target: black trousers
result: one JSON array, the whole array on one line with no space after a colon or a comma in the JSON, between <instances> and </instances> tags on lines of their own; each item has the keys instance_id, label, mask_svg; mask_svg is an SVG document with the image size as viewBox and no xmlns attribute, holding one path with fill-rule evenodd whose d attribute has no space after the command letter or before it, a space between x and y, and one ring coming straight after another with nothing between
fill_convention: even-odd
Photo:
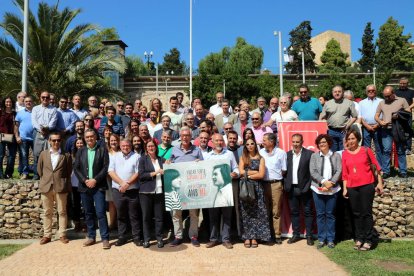
<instances>
[{"instance_id":1,"label":"black trousers","mask_svg":"<svg viewBox=\"0 0 414 276\"><path fill-rule=\"evenodd\" d=\"M131 228L132 236L134 240L141 240L142 232L142 220L140 203L139 198L139 193L138 189L134 189L128 190L124 193L120 193L118 190L113 188L113 197L114 201L117 211L118 233L119 239L127 239L128 225L130 222Z\"/></svg>"},{"instance_id":2,"label":"black trousers","mask_svg":"<svg viewBox=\"0 0 414 276\"><path fill-rule=\"evenodd\" d=\"M313 200L311 191L308 191L307 193L295 195L294 188L293 186L288 195L289 203L291 218L293 232L293 236L300 236L300 217L301 205L303 206L304 212L306 231L306 236L311 238L312 234L313 217L312 208L312 204Z\"/></svg>"},{"instance_id":3,"label":"black trousers","mask_svg":"<svg viewBox=\"0 0 414 276\"><path fill-rule=\"evenodd\" d=\"M72 187L72 191L68 196L67 205L67 209L68 217L74 221L79 223L82 214L80 193L78 191L78 187Z\"/></svg>"},{"instance_id":4,"label":"black trousers","mask_svg":"<svg viewBox=\"0 0 414 276\"><path fill-rule=\"evenodd\" d=\"M230 242L230 233L233 207L221 207L217 208L210 208L209 210L210 224L210 241L218 241L220 233L221 231L222 242ZM220 232L221 214L223 217L223 227Z\"/></svg>"},{"instance_id":5,"label":"black trousers","mask_svg":"<svg viewBox=\"0 0 414 276\"><path fill-rule=\"evenodd\" d=\"M365 185L353 188L347 188L351 207L352 211L355 228L355 237L356 241L371 243L373 242L373 225L374 225L372 213L372 208L375 192L375 188L373 184Z\"/></svg>"},{"instance_id":6,"label":"black trousers","mask_svg":"<svg viewBox=\"0 0 414 276\"><path fill-rule=\"evenodd\" d=\"M142 212L143 219L144 241L149 242L151 238L151 228L153 217L155 220L155 234L157 241L161 241L163 236L163 226L165 206L164 199L164 194L150 194L140 193L139 196L141 204Z\"/></svg>"}]
</instances>

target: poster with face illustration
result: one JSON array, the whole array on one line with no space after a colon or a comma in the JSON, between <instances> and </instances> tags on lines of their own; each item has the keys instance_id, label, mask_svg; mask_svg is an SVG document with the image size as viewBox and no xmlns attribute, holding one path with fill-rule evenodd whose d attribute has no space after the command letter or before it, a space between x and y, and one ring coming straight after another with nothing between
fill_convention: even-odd
<instances>
[{"instance_id":1,"label":"poster with face illustration","mask_svg":"<svg viewBox=\"0 0 414 276\"><path fill-rule=\"evenodd\" d=\"M208 208L234 206L233 198L232 181L230 174L230 162L225 160L206 160L208 161L191 162L187 162L168 164L164 164L164 181L165 203L167 211L177 210Z\"/></svg>"}]
</instances>

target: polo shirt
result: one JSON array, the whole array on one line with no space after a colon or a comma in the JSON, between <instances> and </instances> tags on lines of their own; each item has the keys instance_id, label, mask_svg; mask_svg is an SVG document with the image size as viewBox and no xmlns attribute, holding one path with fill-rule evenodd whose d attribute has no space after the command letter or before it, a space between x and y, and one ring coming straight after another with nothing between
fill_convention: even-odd
<instances>
[{"instance_id":1,"label":"polo shirt","mask_svg":"<svg viewBox=\"0 0 414 276\"><path fill-rule=\"evenodd\" d=\"M184 150L181 146L181 144L177 146L173 146L170 159L172 163L187 162L194 161L198 159L199 160L203 160L203 156L199 148L194 145L190 146L189 150Z\"/></svg>"},{"instance_id":2,"label":"polo shirt","mask_svg":"<svg viewBox=\"0 0 414 276\"><path fill-rule=\"evenodd\" d=\"M25 108L17 113L16 118L15 116L15 121L19 123L19 134L23 142L24 141L33 141L33 127L31 117L31 113L33 113Z\"/></svg>"},{"instance_id":3,"label":"polo shirt","mask_svg":"<svg viewBox=\"0 0 414 276\"><path fill-rule=\"evenodd\" d=\"M167 160L170 159L173 147L172 145L171 147L171 145L166 148L163 148L161 143L159 146L158 144L158 156L163 158Z\"/></svg>"},{"instance_id":4,"label":"polo shirt","mask_svg":"<svg viewBox=\"0 0 414 276\"><path fill-rule=\"evenodd\" d=\"M92 148L90 148L87 146L88 165L88 179L93 179L93 167L95 156L97 145L96 143L95 146Z\"/></svg>"},{"instance_id":5,"label":"polo shirt","mask_svg":"<svg viewBox=\"0 0 414 276\"><path fill-rule=\"evenodd\" d=\"M110 156L110 161L108 169L108 172L115 172L119 178L125 181L129 179L134 174L138 173L138 168L139 160L141 156L133 151L126 155L120 151ZM130 183L128 190L133 189L138 189L138 179L134 183ZM120 189L120 185L112 179L112 187L118 190Z\"/></svg>"},{"instance_id":6,"label":"polo shirt","mask_svg":"<svg viewBox=\"0 0 414 276\"><path fill-rule=\"evenodd\" d=\"M380 114L382 114L384 122L391 123L392 119L392 113L398 112L401 109L407 109L409 106L407 102L404 98L396 97L395 98L391 103L387 103L386 101L381 101L378 105L376 112Z\"/></svg>"},{"instance_id":7,"label":"polo shirt","mask_svg":"<svg viewBox=\"0 0 414 276\"><path fill-rule=\"evenodd\" d=\"M344 128L348 122L349 118L357 118L358 114L356 110L353 102L347 99L343 98L341 100L337 101L334 99L327 101L324 106L320 116L322 119L326 119L329 128Z\"/></svg>"},{"instance_id":8,"label":"polo shirt","mask_svg":"<svg viewBox=\"0 0 414 276\"><path fill-rule=\"evenodd\" d=\"M378 123L375 120L375 114L379 103L384 100L376 97L371 100L372 99L367 98L359 102L359 106L361 117L366 123L370 125L374 125Z\"/></svg>"},{"instance_id":9,"label":"polo shirt","mask_svg":"<svg viewBox=\"0 0 414 276\"><path fill-rule=\"evenodd\" d=\"M259 152L260 155L264 158L265 162L265 167L266 167L264 180L267 181L278 180L282 180L283 176L282 171L287 171L287 156L286 152L279 148L275 147L272 151L273 152L267 152L265 148L262 148Z\"/></svg>"},{"instance_id":10,"label":"polo shirt","mask_svg":"<svg viewBox=\"0 0 414 276\"><path fill-rule=\"evenodd\" d=\"M304 101L301 99L293 103L292 108L297 114L299 118L300 121L306 121L319 120L319 115L322 111L323 108L318 99L314 98L310 98L308 101Z\"/></svg>"}]
</instances>

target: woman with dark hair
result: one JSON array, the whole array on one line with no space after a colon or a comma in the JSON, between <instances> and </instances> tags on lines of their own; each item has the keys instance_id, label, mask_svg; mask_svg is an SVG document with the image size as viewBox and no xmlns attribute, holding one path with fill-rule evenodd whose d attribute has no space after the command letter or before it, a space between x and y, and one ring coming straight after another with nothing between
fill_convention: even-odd
<instances>
[{"instance_id":1,"label":"woman with dark hair","mask_svg":"<svg viewBox=\"0 0 414 276\"><path fill-rule=\"evenodd\" d=\"M105 197L108 204L109 219L108 223L110 229L116 229L117 227L117 215L116 208L113 197L112 184L112 180L110 176L108 174L107 178L108 188L106 191ZM120 138L117 134L111 133L110 133L107 140L107 148L109 156L109 158L112 158L116 153L120 151ZM110 126L105 126L108 127Z\"/></svg>"},{"instance_id":2,"label":"woman with dark hair","mask_svg":"<svg viewBox=\"0 0 414 276\"><path fill-rule=\"evenodd\" d=\"M103 138L102 140L104 141L105 145L107 148L108 149L110 148L109 144L109 140L110 136L113 132L112 127L108 125L106 125L103 130Z\"/></svg>"},{"instance_id":3,"label":"woman with dark hair","mask_svg":"<svg viewBox=\"0 0 414 276\"><path fill-rule=\"evenodd\" d=\"M315 143L320 151L312 154L310 162L310 172L312 180L311 185L317 216L318 239L319 243L317 247L319 249L326 245L330 248L335 248L335 211L338 192L339 192L341 188L339 184L341 177L342 167L341 156L337 153L330 150L333 143L332 138L326 134L320 134L316 139Z\"/></svg>"},{"instance_id":4,"label":"woman with dark hair","mask_svg":"<svg viewBox=\"0 0 414 276\"><path fill-rule=\"evenodd\" d=\"M167 169L164 174L164 178L172 185L165 185L166 201L165 203L167 212L168 211L176 210L180 210L182 209L181 202L178 191L180 190L181 186L181 180L180 175L178 171L174 169Z\"/></svg>"},{"instance_id":5,"label":"woman with dark hair","mask_svg":"<svg viewBox=\"0 0 414 276\"><path fill-rule=\"evenodd\" d=\"M162 175L164 174L163 167L164 159L158 156L158 147L154 140L150 140L145 146L146 154L140 158L139 165L139 175L140 187L139 196L142 210L143 220L144 243L143 248L150 248L151 228L153 218L155 218L155 232L158 248L165 247L162 239L163 223L163 217L165 206L164 202L163 179Z\"/></svg>"},{"instance_id":6,"label":"woman with dark hair","mask_svg":"<svg viewBox=\"0 0 414 276\"><path fill-rule=\"evenodd\" d=\"M72 171L71 178L72 190L69 204L70 208L67 209L71 213L70 216L73 220L75 225L75 231L81 231L82 227L81 226L80 220L81 216L81 201L80 194L78 191L79 181L74 172L75 171ZM75 141L72 150L72 159L74 163L75 161L76 154L78 150L79 149L86 145L86 143L83 137L78 137Z\"/></svg>"},{"instance_id":7,"label":"woman with dark hair","mask_svg":"<svg viewBox=\"0 0 414 276\"><path fill-rule=\"evenodd\" d=\"M376 190L379 195L383 192L383 184L380 172L381 168L371 149L367 147L362 147L358 145L362 138L358 130L352 129L347 132L345 137L347 144L347 149L343 151L342 158L343 197L349 198L355 227L355 244L354 249L364 251L370 250L374 241L373 231L374 221L373 223L372 208L375 192ZM374 164L378 172L378 183L375 185L375 180L369 164Z\"/></svg>"},{"instance_id":8,"label":"woman with dark hair","mask_svg":"<svg viewBox=\"0 0 414 276\"><path fill-rule=\"evenodd\" d=\"M84 118L83 120L85 125L85 130L88 129L97 129L95 128L95 124L94 120L93 115L89 114L87 114Z\"/></svg>"},{"instance_id":9,"label":"woman with dark hair","mask_svg":"<svg viewBox=\"0 0 414 276\"><path fill-rule=\"evenodd\" d=\"M16 113L13 108L14 108L15 104L11 97L6 97L2 102L0 112L0 133L11 138L9 141L6 141L6 137L2 137L2 141L0 143L0 179L5 178L5 179L12 178L14 170L14 166L17 148L17 144L14 135L14 124ZM6 151L6 146L9 153L8 155L6 168L3 175L3 161Z\"/></svg>"},{"instance_id":10,"label":"woman with dark hair","mask_svg":"<svg viewBox=\"0 0 414 276\"><path fill-rule=\"evenodd\" d=\"M140 121L137 119L131 119L129 123L128 124L126 131L126 138L131 141L132 141L132 137L140 135L139 134L139 129Z\"/></svg>"},{"instance_id":11,"label":"woman with dark hair","mask_svg":"<svg viewBox=\"0 0 414 276\"><path fill-rule=\"evenodd\" d=\"M264 177L265 173L265 162L263 157L259 154L256 141L252 138L248 138L244 145L242 156L239 163L240 174L243 178L246 172L248 178L254 181L255 195L256 193L256 200L252 202L247 202L240 200L240 207L242 222L242 239L245 241L243 245L247 248L254 248L258 247L257 240L265 241L269 241L271 237L268 215L264 199L264 189L261 181Z\"/></svg>"},{"instance_id":12,"label":"woman with dark hair","mask_svg":"<svg viewBox=\"0 0 414 276\"><path fill-rule=\"evenodd\" d=\"M253 130L250 128L246 128L243 132L243 144L245 144L245 142L249 139L257 140L255 138L255 136Z\"/></svg>"}]
</instances>

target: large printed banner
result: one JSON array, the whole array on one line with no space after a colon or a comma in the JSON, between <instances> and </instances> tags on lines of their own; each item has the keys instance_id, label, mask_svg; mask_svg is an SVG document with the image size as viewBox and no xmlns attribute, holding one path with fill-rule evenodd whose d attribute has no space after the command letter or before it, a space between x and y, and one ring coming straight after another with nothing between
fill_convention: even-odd
<instances>
[{"instance_id":1,"label":"large printed banner","mask_svg":"<svg viewBox=\"0 0 414 276\"><path fill-rule=\"evenodd\" d=\"M288 121L284 122L278 122L278 135L279 147L285 151L291 150L291 144L292 134L299 133L303 135L304 141L303 146L308 149L313 151L317 151L317 148L315 144L315 140L318 135L327 133L327 123L324 121ZM292 236L292 229L290 215L289 205L287 195L286 193L283 198L282 205L282 220L281 218L282 226L282 236ZM300 212L301 230L300 229L301 234L305 235L305 230L303 212ZM316 227L312 228L316 230Z\"/></svg>"},{"instance_id":2,"label":"large printed banner","mask_svg":"<svg viewBox=\"0 0 414 276\"><path fill-rule=\"evenodd\" d=\"M291 144L292 134L299 133L303 135L304 141L303 145L304 147L313 151L316 151L317 149L315 142L316 137L320 134L326 134L328 129L326 121L287 121L283 122L279 122L277 128L278 126L278 135L279 147L285 151L291 150Z\"/></svg>"},{"instance_id":3,"label":"large printed banner","mask_svg":"<svg viewBox=\"0 0 414 276\"><path fill-rule=\"evenodd\" d=\"M229 160L208 160L206 161L174 163L164 165L164 181L165 203L167 211L176 210L194 209L233 206L233 194L230 173L230 165Z\"/></svg>"}]
</instances>

